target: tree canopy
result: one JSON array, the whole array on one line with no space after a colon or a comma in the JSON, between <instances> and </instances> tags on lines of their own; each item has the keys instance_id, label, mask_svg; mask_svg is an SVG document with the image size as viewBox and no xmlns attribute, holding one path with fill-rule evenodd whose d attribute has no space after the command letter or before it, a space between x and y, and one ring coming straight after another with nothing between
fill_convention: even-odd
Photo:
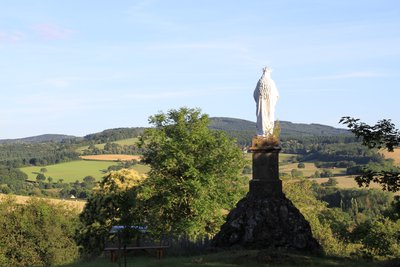
<instances>
[{"instance_id":1,"label":"tree canopy","mask_svg":"<svg viewBox=\"0 0 400 267\"><path fill-rule=\"evenodd\" d=\"M400 143L400 132L391 121L386 119L378 121L376 124L371 126L357 119L346 116L341 118L340 123L345 124L356 136L362 140L362 143L370 148L377 148L379 149L384 148L392 152ZM378 169L364 168L362 174L356 177L356 180L359 186L366 186L368 187L371 182L375 182L381 184L383 190L386 190L395 192L400 190L400 168L392 167L388 169Z\"/></svg>"},{"instance_id":2,"label":"tree canopy","mask_svg":"<svg viewBox=\"0 0 400 267\"><path fill-rule=\"evenodd\" d=\"M93 190L92 196L88 198L87 204L79 217L84 227L78 232L77 237L78 244L82 246L84 255L94 255L98 254L103 250L105 240L109 234L110 228L117 225L128 226L136 225L141 223L142 212L138 212L137 196L138 186L145 180L145 175L140 174L133 170L124 169L117 171L113 171L106 175L102 180Z\"/></svg>"},{"instance_id":3,"label":"tree canopy","mask_svg":"<svg viewBox=\"0 0 400 267\"><path fill-rule=\"evenodd\" d=\"M208 129L209 118L198 109L182 108L170 110L166 113L160 113L150 117L149 122L155 127L146 130L140 141L140 145L144 149L143 158L144 162L150 165L151 169L148 175L148 179L144 182L143 193L146 203L153 217L151 221L157 222L154 227L163 232L167 232L179 235L183 234L194 237L207 234L212 235L216 233L223 222L224 215L230 210L243 195L246 190L247 180L242 174L245 161L242 153L234 140L227 137L225 133Z\"/></svg>"}]
</instances>

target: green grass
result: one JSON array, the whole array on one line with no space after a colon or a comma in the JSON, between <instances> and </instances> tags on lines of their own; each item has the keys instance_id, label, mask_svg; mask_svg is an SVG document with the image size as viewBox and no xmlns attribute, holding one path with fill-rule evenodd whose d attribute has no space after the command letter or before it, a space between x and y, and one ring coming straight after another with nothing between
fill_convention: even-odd
<instances>
[{"instance_id":1,"label":"green grass","mask_svg":"<svg viewBox=\"0 0 400 267\"><path fill-rule=\"evenodd\" d=\"M115 143L121 145L121 146L128 145L136 145L139 139L136 136L135 138L131 138L115 141L114 141L110 143ZM87 150L89 146L80 146L82 147L78 147L75 151L78 153L82 154L82 153L86 148ZM100 143L102 144L95 144L95 147L99 149L104 149L105 143Z\"/></svg>"},{"instance_id":2,"label":"green grass","mask_svg":"<svg viewBox=\"0 0 400 267\"><path fill-rule=\"evenodd\" d=\"M398 262L391 264L387 262L377 262L351 259L327 257L319 257L295 254L259 253L259 251L230 251L201 255L190 257L181 257L167 256L161 260L148 256L144 256L128 257L126 266L131 267L135 266L146 267L156 267L160 266L165 267L194 266L233 267L235 266L252 267L287 267L291 266L306 267L334 267L345 266L354 267L358 266L369 267L375 266L377 267L382 266L395 267ZM98 258L98 259L86 262L81 262L63 266L66 267L95 267L118 266L118 263L112 263L106 258ZM120 266L125 266L123 260Z\"/></svg>"},{"instance_id":3,"label":"green grass","mask_svg":"<svg viewBox=\"0 0 400 267\"><path fill-rule=\"evenodd\" d=\"M116 143L122 146L127 145L136 145L139 139L136 137L134 138L132 138L120 140L112 142L112 143Z\"/></svg>"},{"instance_id":4,"label":"green grass","mask_svg":"<svg viewBox=\"0 0 400 267\"><path fill-rule=\"evenodd\" d=\"M279 156L279 162L282 163L286 163L292 161L296 161L297 155L298 154L290 154L280 153Z\"/></svg>"},{"instance_id":5,"label":"green grass","mask_svg":"<svg viewBox=\"0 0 400 267\"><path fill-rule=\"evenodd\" d=\"M74 182L77 180L81 180L85 177L90 175L99 180L105 175L105 171L109 166L113 165L117 165L117 163L112 161L100 161L78 160L79 161L74 161L52 165L44 166L34 166L21 168L21 172L22 171L27 174L29 180L36 180L37 173L39 173L41 168L46 168L47 172L43 174L47 177L52 177L54 182L59 181L57 180L62 179L66 182ZM136 164L133 168L140 173L146 173L149 171L149 167L145 165L140 164Z\"/></svg>"},{"instance_id":6,"label":"green grass","mask_svg":"<svg viewBox=\"0 0 400 267\"><path fill-rule=\"evenodd\" d=\"M82 146L80 147L79 147L76 149L75 150L77 153L82 154L84 150L88 149L89 146ZM95 147L99 149L104 149L105 143L101 144L95 144Z\"/></svg>"},{"instance_id":7,"label":"green grass","mask_svg":"<svg viewBox=\"0 0 400 267\"><path fill-rule=\"evenodd\" d=\"M107 170L108 167L112 165L116 165L116 163L111 161L93 161L77 160L79 161L74 161L52 165L45 166L43 167L47 169L47 172L43 174L47 177L52 177L54 182L59 180L57 179L62 179L66 182L73 182L77 180L81 180L85 177L90 175L98 180L106 174L101 170ZM36 180L37 173L39 173L41 168L44 166L32 166L30 167L25 167L20 170L28 175L28 180Z\"/></svg>"},{"instance_id":8,"label":"green grass","mask_svg":"<svg viewBox=\"0 0 400 267\"><path fill-rule=\"evenodd\" d=\"M292 163L290 164L280 165L280 172L290 174L292 169L296 169L302 172L303 172L304 176L307 177L314 175L315 171L323 172L324 168L319 168L315 167L314 163L303 163L305 164L305 168L299 168L297 167L298 163ZM334 175L337 176L341 176L346 175L346 168L336 168L332 169L328 168L327 169L331 170Z\"/></svg>"}]
</instances>

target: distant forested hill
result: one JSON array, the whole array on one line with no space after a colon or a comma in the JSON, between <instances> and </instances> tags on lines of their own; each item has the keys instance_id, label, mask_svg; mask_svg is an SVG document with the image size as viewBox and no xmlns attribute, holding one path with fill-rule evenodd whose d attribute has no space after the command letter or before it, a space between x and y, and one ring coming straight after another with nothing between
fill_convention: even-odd
<instances>
[{"instance_id":1,"label":"distant forested hill","mask_svg":"<svg viewBox=\"0 0 400 267\"><path fill-rule=\"evenodd\" d=\"M353 136L348 130L335 128L334 127L318 124L312 124L294 123L286 121L279 121L281 129L281 138L286 139L301 139L309 137L340 136ZM255 122L253 122L246 120L230 118L220 117L214 117L210 118L210 122L211 120L210 129L221 130L226 131L229 135L237 139L239 143L243 144L250 143L252 138L255 134L256 128Z\"/></svg>"},{"instance_id":2,"label":"distant forested hill","mask_svg":"<svg viewBox=\"0 0 400 267\"><path fill-rule=\"evenodd\" d=\"M23 138L15 139L2 139L0 140L0 144L21 143L34 143L53 142L59 142L67 140L72 140L81 139L78 137L69 135L55 134L44 134L42 135L36 136Z\"/></svg>"},{"instance_id":3,"label":"distant forested hill","mask_svg":"<svg viewBox=\"0 0 400 267\"><path fill-rule=\"evenodd\" d=\"M131 138L140 136L144 131L146 129L143 127L133 127L131 128L122 128L108 129L101 132L87 135L84 138L85 141L91 141L95 143L102 143L111 142L119 140Z\"/></svg>"}]
</instances>

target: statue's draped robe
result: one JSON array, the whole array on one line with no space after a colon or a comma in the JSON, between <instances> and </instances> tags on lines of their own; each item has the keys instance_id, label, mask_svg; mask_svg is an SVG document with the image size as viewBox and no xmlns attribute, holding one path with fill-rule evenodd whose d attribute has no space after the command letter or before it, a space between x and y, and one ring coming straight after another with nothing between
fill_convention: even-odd
<instances>
[{"instance_id":1,"label":"statue's draped robe","mask_svg":"<svg viewBox=\"0 0 400 267\"><path fill-rule=\"evenodd\" d=\"M271 70L265 68L263 75L259 80L257 84L256 88L254 92L254 98L257 105L256 109L257 121L256 125L257 129L257 136L265 136L272 135L273 133L275 117L274 115L275 109L276 104L279 98L279 94L275 84L270 76Z\"/></svg>"}]
</instances>

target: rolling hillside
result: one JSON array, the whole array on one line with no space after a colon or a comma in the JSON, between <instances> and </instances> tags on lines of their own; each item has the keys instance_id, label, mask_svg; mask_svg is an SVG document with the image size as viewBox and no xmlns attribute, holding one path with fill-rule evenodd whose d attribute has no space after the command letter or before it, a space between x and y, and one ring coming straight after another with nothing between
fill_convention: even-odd
<instances>
[{"instance_id":1,"label":"rolling hillside","mask_svg":"<svg viewBox=\"0 0 400 267\"><path fill-rule=\"evenodd\" d=\"M45 134L37 136L15 139L0 139L0 144L25 143L60 142L64 140L74 140L75 142L84 141L90 141L98 144L101 143L112 142L136 137L142 134L145 128L141 127L134 127L130 128L122 128L108 129L98 133L89 134L84 137L78 137L69 135L55 134ZM281 137L289 137L324 136L347 135L352 135L347 129L340 129L325 125L319 124L312 124L294 123L286 121L280 121L281 133ZM255 122L241 119L222 117L210 117L210 129L227 131L229 133L235 133L238 135L250 136L250 140L255 132Z\"/></svg>"},{"instance_id":2,"label":"rolling hillside","mask_svg":"<svg viewBox=\"0 0 400 267\"><path fill-rule=\"evenodd\" d=\"M285 137L296 136L324 136L347 135L352 135L349 131L345 129L340 129L325 125L319 124L312 124L294 123L286 121L279 121L281 129L281 136ZM211 122L210 128L215 129L227 131L251 131L254 135L256 126L254 122L246 120L232 118L218 117L210 118Z\"/></svg>"},{"instance_id":3,"label":"rolling hillside","mask_svg":"<svg viewBox=\"0 0 400 267\"><path fill-rule=\"evenodd\" d=\"M42 135L29 137L14 139L0 139L0 144L24 143L33 143L54 142L60 142L64 140L68 140L72 139L75 140L79 140L83 138L69 135L57 134L44 134Z\"/></svg>"},{"instance_id":4,"label":"rolling hillside","mask_svg":"<svg viewBox=\"0 0 400 267\"><path fill-rule=\"evenodd\" d=\"M281 133L280 134L281 138L290 139L294 139L312 137L339 136L354 136L348 130L344 129L340 129L325 125L317 124L312 124L294 123L286 121L279 121L281 129ZM216 130L221 130L227 132L228 135L236 139L242 145L250 143L252 138L255 134L256 130L255 122L250 121L246 120L222 117L214 117L209 119L211 120L210 128Z\"/></svg>"}]
</instances>

